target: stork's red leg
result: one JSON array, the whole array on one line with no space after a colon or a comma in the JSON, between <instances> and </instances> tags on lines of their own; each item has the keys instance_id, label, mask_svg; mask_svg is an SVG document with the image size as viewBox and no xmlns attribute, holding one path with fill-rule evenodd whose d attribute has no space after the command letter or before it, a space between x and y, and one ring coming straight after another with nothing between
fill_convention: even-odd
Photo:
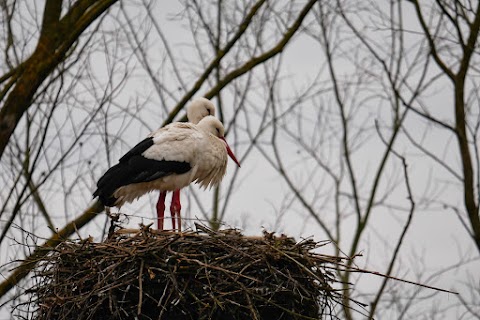
<instances>
[{"instance_id":1,"label":"stork's red leg","mask_svg":"<svg viewBox=\"0 0 480 320\"><path fill-rule=\"evenodd\" d=\"M178 230L181 231L181 220L180 213L181 209L180 196L180 190L176 190L173 192L171 206L170 208L172 220L172 226L175 231L175 219L177 219L178 223Z\"/></svg>"},{"instance_id":2,"label":"stork's red leg","mask_svg":"<svg viewBox=\"0 0 480 320\"><path fill-rule=\"evenodd\" d=\"M161 191L157 203L156 207L157 211L157 220L158 230L163 230L164 221L165 201L166 195L166 191Z\"/></svg>"}]
</instances>

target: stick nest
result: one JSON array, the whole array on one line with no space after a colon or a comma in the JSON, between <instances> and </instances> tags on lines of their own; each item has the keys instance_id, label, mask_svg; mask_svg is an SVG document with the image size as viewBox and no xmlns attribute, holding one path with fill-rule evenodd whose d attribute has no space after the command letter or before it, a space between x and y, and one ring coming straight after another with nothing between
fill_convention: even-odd
<instances>
[{"instance_id":1,"label":"stick nest","mask_svg":"<svg viewBox=\"0 0 480 320\"><path fill-rule=\"evenodd\" d=\"M247 237L234 230L213 231L197 224L197 230L184 233L160 232L144 227L135 233L118 231L103 243L95 243L90 240L63 242L41 261L36 272L37 282L30 291L34 298L31 302L36 306L33 315L33 319L243 319L325 319L335 318L333 309L341 300L341 294L331 287L337 281L332 270L345 266L341 258L314 253L313 250L325 244L307 240L297 242L291 238L265 232L262 237Z\"/></svg>"}]
</instances>

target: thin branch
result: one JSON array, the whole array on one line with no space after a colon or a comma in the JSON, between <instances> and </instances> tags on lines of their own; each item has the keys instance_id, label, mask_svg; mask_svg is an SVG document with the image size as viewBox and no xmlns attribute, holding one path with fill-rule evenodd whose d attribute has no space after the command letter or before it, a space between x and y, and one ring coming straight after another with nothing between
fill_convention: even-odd
<instances>
[{"instance_id":1,"label":"thin branch","mask_svg":"<svg viewBox=\"0 0 480 320\"><path fill-rule=\"evenodd\" d=\"M21 118L31 105L33 97L38 89L45 80L66 57L68 52L72 47L84 30L89 26L112 5L117 1L115 0L102 0L91 3L86 1L78 1L64 17L53 26L53 23L57 16L57 12L52 13L44 12L44 25L49 29L45 31L41 31L41 36L34 52L25 62L20 75L14 87L6 99L5 103L0 110L0 160L13 133ZM55 10L57 1L47 1L45 8L48 9L52 6ZM84 12L78 12L78 8L84 8ZM57 38L63 32L61 40Z\"/></svg>"},{"instance_id":2,"label":"thin branch","mask_svg":"<svg viewBox=\"0 0 480 320\"><path fill-rule=\"evenodd\" d=\"M32 253L32 254L22 261L4 281L0 283L0 297L2 297L11 289L18 284L21 280L25 278L41 259L50 252L53 248L73 234L96 217L96 215L104 210L104 208L99 201L96 201L78 217L69 223L61 230L56 233L41 245L36 248Z\"/></svg>"},{"instance_id":3,"label":"thin branch","mask_svg":"<svg viewBox=\"0 0 480 320\"><path fill-rule=\"evenodd\" d=\"M402 161L405 184L410 204L410 211L406 222L403 228L402 232L398 241L389 265L385 275L390 276L393 270L394 265L397 259L398 254L403 243L406 233L409 228L412 221L413 216L415 209L415 201L414 201L409 178L406 159L404 157L400 157ZM371 304L369 315L369 318L373 319L377 306L381 298L386 287L387 283L390 278L385 277L378 291L374 300Z\"/></svg>"},{"instance_id":4,"label":"thin branch","mask_svg":"<svg viewBox=\"0 0 480 320\"><path fill-rule=\"evenodd\" d=\"M445 73L452 81L454 81L455 75L452 70L450 70L438 54L434 38L433 38L425 21L418 0L408 0L413 3L417 14L418 19L429 44L431 54L437 64Z\"/></svg>"},{"instance_id":5,"label":"thin branch","mask_svg":"<svg viewBox=\"0 0 480 320\"><path fill-rule=\"evenodd\" d=\"M201 87L215 68L216 68L224 56L230 51L240 38L245 32L252 21L257 12L266 0L259 0L251 9L240 25L239 24L238 30L229 42L225 46L223 49L219 50L218 55L214 59L207 67L202 74L197 80L193 86L183 97L172 110L166 120L163 122L162 127L171 122L172 122L175 117L178 113L185 105L195 94ZM205 97L211 99L219 90L214 94L207 96L206 94ZM225 83L221 88L231 81L237 77L232 77L229 81ZM240 75L246 72L241 73Z\"/></svg>"},{"instance_id":6,"label":"thin branch","mask_svg":"<svg viewBox=\"0 0 480 320\"><path fill-rule=\"evenodd\" d=\"M351 159L351 149L349 145L349 121L347 118L345 105L340 93L339 82L336 75L336 70L334 69L331 45L327 35L327 20L323 12L323 8L320 4L320 23L323 42L324 40L324 52L326 56L329 73L332 80L334 94L336 102L340 111L342 126L342 146L343 156L347 165L348 174L350 181L350 185L353 192L353 201L355 205L355 211L357 218L357 223L360 224L362 219L361 214L362 214L359 199L357 182Z\"/></svg>"},{"instance_id":7,"label":"thin branch","mask_svg":"<svg viewBox=\"0 0 480 320\"><path fill-rule=\"evenodd\" d=\"M334 240L333 235L330 231L326 224L320 219L318 215L308 203L304 198L300 191L296 188L294 184L291 180L287 172L284 168L283 163L280 156L277 145L277 126L276 122L277 120L276 113L275 103L272 99L271 103L272 105L273 118L272 131L271 141L271 145L273 149L275 160L277 164L276 168L290 188L294 193L296 198L298 199L305 209L307 209L310 214L322 228L326 234L328 238ZM269 157L265 158L270 161Z\"/></svg>"}]
</instances>

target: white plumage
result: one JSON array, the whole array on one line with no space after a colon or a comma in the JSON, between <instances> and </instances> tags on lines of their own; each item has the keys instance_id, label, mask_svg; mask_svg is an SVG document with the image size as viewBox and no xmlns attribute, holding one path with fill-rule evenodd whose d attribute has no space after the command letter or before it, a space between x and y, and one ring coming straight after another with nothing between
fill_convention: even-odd
<instances>
[{"instance_id":1,"label":"white plumage","mask_svg":"<svg viewBox=\"0 0 480 320\"><path fill-rule=\"evenodd\" d=\"M187 117L189 122L194 124L198 124L200 120L209 115L215 116L215 107L211 101L202 97L200 97L195 99L191 102L187 108Z\"/></svg>"},{"instance_id":2,"label":"white plumage","mask_svg":"<svg viewBox=\"0 0 480 320\"><path fill-rule=\"evenodd\" d=\"M178 191L193 182L199 183L203 187L217 185L225 175L228 155L239 165L224 138L224 128L220 121L212 116L206 116L196 125L189 123L173 123L154 132L124 155L120 160L118 164L109 169L99 181L94 196L98 196L105 206L120 206L127 202L131 202L144 194L154 190L162 190L160 197L165 201L165 191L175 191L171 206L179 206L174 210L180 220L180 203ZM159 217L159 228L163 226L164 202L162 207L157 205L157 210Z\"/></svg>"},{"instance_id":3,"label":"white plumage","mask_svg":"<svg viewBox=\"0 0 480 320\"><path fill-rule=\"evenodd\" d=\"M211 101L203 97L200 97L195 99L188 105L187 110L187 118L190 123L196 124L205 117L210 115L215 117L215 107ZM170 209L172 221L172 226L175 230L175 221L176 217L180 217L181 204L180 203L180 190L173 190L171 205ZM160 191L159 197L156 205L157 211L157 216L162 217L162 221L158 221L158 228L163 230L163 220L165 208L165 200L167 191ZM179 231L181 228L181 224L179 220ZM155 132L150 133L154 134Z\"/></svg>"}]
</instances>

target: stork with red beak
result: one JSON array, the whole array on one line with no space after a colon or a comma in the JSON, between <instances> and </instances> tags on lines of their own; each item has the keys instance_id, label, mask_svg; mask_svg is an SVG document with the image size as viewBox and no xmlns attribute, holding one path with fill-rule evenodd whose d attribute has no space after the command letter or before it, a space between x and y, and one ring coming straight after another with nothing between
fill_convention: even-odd
<instances>
[{"instance_id":1,"label":"stork with red beak","mask_svg":"<svg viewBox=\"0 0 480 320\"><path fill-rule=\"evenodd\" d=\"M188 105L187 110L187 118L189 122L194 124L198 124L200 120L209 115L215 116L215 107L211 101L203 97L200 97L195 99ZM170 210L172 222L172 228L176 230L176 223L175 223L177 216L179 219L181 210L180 195L180 190L174 190L172 195L172 199L170 207ZM162 217L162 221L158 220L157 224L159 230L163 230L164 220L163 220L165 209L165 203L166 195L167 191L160 191L160 192L156 207L157 213L157 217ZM181 230L181 221L179 221L179 230Z\"/></svg>"},{"instance_id":2,"label":"stork with red beak","mask_svg":"<svg viewBox=\"0 0 480 320\"><path fill-rule=\"evenodd\" d=\"M152 133L123 156L116 165L110 168L97 182L97 190L93 193L94 197L98 196L101 202L107 207L115 206L120 207L127 202L131 202L150 191L157 190L165 192L179 190L193 182L197 183L204 188L218 185L225 174L228 156L239 166L240 165L224 138L224 127L218 119L212 116L206 116L196 125L189 123L172 123ZM163 229L163 217L165 207L163 203L163 210L158 211L158 229ZM178 197L179 208L177 217L180 225L180 202Z\"/></svg>"}]
</instances>

